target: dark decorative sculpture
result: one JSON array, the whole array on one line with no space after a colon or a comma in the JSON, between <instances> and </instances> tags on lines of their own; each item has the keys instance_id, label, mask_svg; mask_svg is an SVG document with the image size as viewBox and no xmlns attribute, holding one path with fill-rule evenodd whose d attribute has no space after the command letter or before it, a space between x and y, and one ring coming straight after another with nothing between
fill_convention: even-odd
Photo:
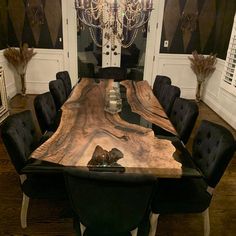
<instances>
[{"instance_id":1,"label":"dark decorative sculpture","mask_svg":"<svg viewBox=\"0 0 236 236\"><path fill-rule=\"evenodd\" d=\"M124 168L119 164L116 162L120 159L123 158L123 153L119 150L116 148L112 148L109 152L101 147L102 146L97 145L93 154L92 158L88 163L87 165L90 170L99 170L99 168L104 167L108 167L107 171L122 170L124 170ZM115 169L113 168L111 167L115 167ZM116 168L117 167L119 168Z\"/></svg>"}]
</instances>

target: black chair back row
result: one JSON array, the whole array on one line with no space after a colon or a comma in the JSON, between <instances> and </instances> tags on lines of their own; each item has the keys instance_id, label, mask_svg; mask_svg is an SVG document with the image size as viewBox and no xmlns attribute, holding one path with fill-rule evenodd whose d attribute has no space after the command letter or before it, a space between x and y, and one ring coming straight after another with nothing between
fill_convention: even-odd
<instances>
[{"instance_id":1,"label":"black chair back row","mask_svg":"<svg viewBox=\"0 0 236 236\"><path fill-rule=\"evenodd\" d=\"M68 72L69 71L61 71L56 74L56 79L58 80L62 80L65 90L66 96L67 99L70 94L72 90L72 85L70 76Z\"/></svg>"},{"instance_id":2,"label":"black chair back row","mask_svg":"<svg viewBox=\"0 0 236 236\"><path fill-rule=\"evenodd\" d=\"M68 72L66 71L61 71L56 74L56 76L57 80L51 81L49 83L49 88L50 92L42 93L44 94L37 95L34 101L34 106L37 119L38 120L41 131L43 134L47 131L55 132L60 122L61 115L61 111L60 109L70 94L71 92L71 80Z\"/></svg>"},{"instance_id":3,"label":"black chair back row","mask_svg":"<svg viewBox=\"0 0 236 236\"><path fill-rule=\"evenodd\" d=\"M203 213L204 219L204 236L210 236L209 212L208 210L213 195L213 191L223 175L236 150L236 142L231 132L222 126L209 121L203 120L194 138L192 149L192 159L203 174L203 178L192 178L170 179L161 179L157 184L156 193L152 203L152 212L156 214L151 218L156 220L152 228L156 230L157 219L159 214L195 213ZM155 230L153 232L155 236Z\"/></svg>"},{"instance_id":4,"label":"black chair back row","mask_svg":"<svg viewBox=\"0 0 236 236\"><path fill-rule=\"evenodd\" d=\"M62 80L58 79L59 80L54 80L49 82L49 89L51 93L55 103L57 111L58 109L59 111L62 105L63 105L67 98L67 96L65 88L63 83Z\"/></svg>"},{"instance_id":5,"label":"black chair back row","mask_svg":"<svg viewBox=\"0 0 236 236\"><path fill-rule=\"evenodd\" d=\"M161 97L163 89L162 88L163 85L168 84L166 85L171 85L171 79L169 77L160 75L157 75L154 82L153 87L153 92L154 94L157 98L158 99Z\"/></svg>"},{"instance_id":6,"label":"black chair back row","mask_svg":"<svg viewBox=\"0 0 236 236\"><path fill-rule=\"evenodd\" d=\"M157 75L154 83L153 90L154 93L165 110L166 114L169 116L170 120L175 128L181 141L185 144L187 143L192 131L199 113L198 105L193 101L188 100L180 97L180 88L171 85L171 80L169 77ZM173 135L160 127L153 125L154 132L157 136L172 137Z\"/></svg>"},{"instance_id":7,"label":"black chair back row","mask_svg":"<svg viewBox=\"0 0 236 236\"><path fill-rule=\"evenodd\" d=\"M35 113L42 133L43 135L46 131L50 131L55 132L60 122L61 115L61 111L57 111L55 103L53 98L50 92L47 92L36 96L34 100L34 105Z\"/></svg>"},{"instance_id":8,"label":"black chair back row","mask_svg":"<svg viewBox=\"0 0 236 236\"><path fill-rule=\"evenodd\" d=\"M100 68L99 71L99 77L105 79L114 79L115 82L119 81L126 80L127 76L127 70L125 68L117 67L106 67L104 68Z\"/></svg>"}]
</instances>

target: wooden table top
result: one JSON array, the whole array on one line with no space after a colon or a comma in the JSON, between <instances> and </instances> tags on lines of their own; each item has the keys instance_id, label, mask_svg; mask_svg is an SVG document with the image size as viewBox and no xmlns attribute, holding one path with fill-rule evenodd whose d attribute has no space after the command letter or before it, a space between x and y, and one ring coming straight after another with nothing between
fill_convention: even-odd
<instances>
[{"instance_id":1,"label":"wooden table top","mask_svg":"<svg viewBox=\"0 0 236 236\"><path fill-rule=\"evenodd\" d=\"M57 130L50 139L49 139L33 152L31 156L32 158L67 166L74 166L83 168L87 168L87 164L91 159L97 145L108 151L116 148L123 154L123 158L118 160L117 164L125 168L125 172L137 172L154 174L159 177L180 177L182 174L182 166L180 162L176 161L173 157L177 152L175 148L170 141L156 138L152 129L129 123L121 119L118 113L113 115L104 110L104 100L107 83L101 80L98 84L94 80L84 78L80 83L75 86L71 95L62 108L62 115L60 124ZM144 81L137 82L125 81L121 83L127 88L127 98L133 111L138 113L146 119L154 123L160 124L164 124L165 128L175 134L175 130L169 122L163 110L153 94L150 86Z\"/></svg>"}]
</instances>

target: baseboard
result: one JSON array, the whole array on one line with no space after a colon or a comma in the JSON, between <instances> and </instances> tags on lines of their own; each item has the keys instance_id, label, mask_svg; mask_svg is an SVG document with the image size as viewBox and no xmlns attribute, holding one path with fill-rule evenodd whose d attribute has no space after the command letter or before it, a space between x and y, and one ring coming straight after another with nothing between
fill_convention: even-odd
<instances>
[{"instance_id":1,"label":"baseboard","mask_svg":"<svg viewBox=\"0 0 236 236\"><path fill-rule=\"evenodd\" d=\"M222 106L211 96L206 94L204 97L203 101L214 111L223 119L231 126L235 129L236 129L236 123L235 118L232 113L231 113Z\"/></svg>"}]
</instances>

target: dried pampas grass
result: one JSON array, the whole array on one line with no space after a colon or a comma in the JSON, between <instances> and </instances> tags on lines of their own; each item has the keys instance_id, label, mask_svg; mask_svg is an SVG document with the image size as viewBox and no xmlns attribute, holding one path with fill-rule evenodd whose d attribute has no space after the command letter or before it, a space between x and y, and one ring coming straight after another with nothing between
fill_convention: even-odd
<instances>
[{"instance_id":1,"label":"dried pampas grass","mask_svg":"<svg viewBox=\"0 0 236 236\"><path fill-rule=\"evenodd\" d=\"M216 54L211 54L207 56L202 55L197 53L197 51L194 51L192 54L193 57L189 57L189 59L191 63L191 68L196 75L197 79L200 80L202 81L200 82L204 82L206 78L210 76L215 70L215 65L217 61L216 56Z\"/></svg>"},{"instance_id":2,"label":"dried pampas grass","mask_svg":"<svg viewBox=\"0 0 236 236\"><path fill-rule=\"evenodd\" d=\"M28 62L32 59L31 58L37 53L33 52L33 48L31 49L29 48L27 43L22 44L24 45L21 44L19 49L12 47L8 47L8 48L4 50L4 55L8 62L14 66L16 70L19 75L25 74Z\"/></svg>"}]
</instances>

